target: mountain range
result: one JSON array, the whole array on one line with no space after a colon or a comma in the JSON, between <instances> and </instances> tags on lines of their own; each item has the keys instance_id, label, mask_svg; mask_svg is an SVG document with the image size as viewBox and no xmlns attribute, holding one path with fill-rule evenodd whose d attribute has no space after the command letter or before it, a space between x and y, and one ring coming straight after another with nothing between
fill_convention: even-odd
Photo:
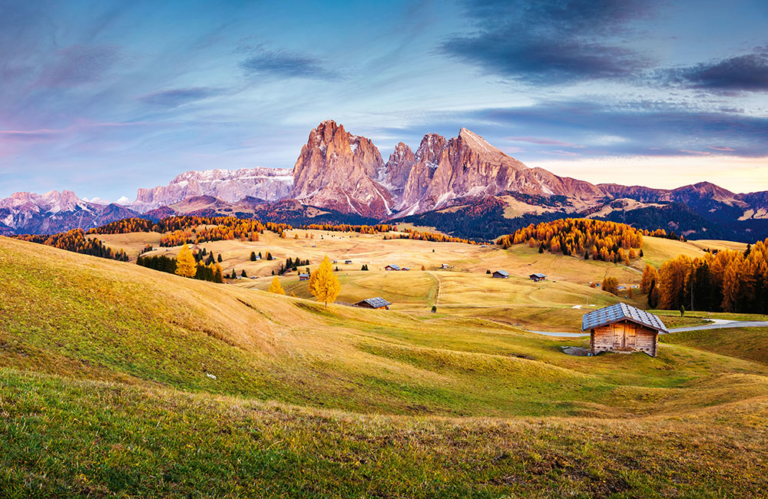
<instances>
[{"instance_id":1,"label":"mountain range","mask_svg":"<svg viewBox=\"0 0 768 499\"><path fill-rule=\"evenodd\" d=\"M0 201L0 234L27 233L53 233L78 227L88 228L135 215L155 219L176 214L255 216L296 223L317 222L370 223L377 221L402 219L431 225L456 234L487 239L534 221L569 216L584 216L626 222L647 229L663 228L693 238L720 237L748 241L768 237L768 191L740 195L706 182L671 190L612 184L596 184L557 175L540 168L530 168L495 147L470 130L462 128L457 137L448 139L433 132L424 136L415 152L401 141L385 162L371 139L348 133L343 126L329 119L311 131L292 170L262 167L233 170L188 171L179 175L167 185L139 190L135 201L126 205L108 204L80 199L71 190L44 194L18 193Z\"/></svg>"}]
</instances>

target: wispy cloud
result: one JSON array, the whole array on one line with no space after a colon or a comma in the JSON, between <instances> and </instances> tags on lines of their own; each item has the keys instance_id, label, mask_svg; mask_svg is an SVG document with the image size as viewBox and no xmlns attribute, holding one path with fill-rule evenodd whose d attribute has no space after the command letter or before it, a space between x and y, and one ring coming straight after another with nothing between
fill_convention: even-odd
<instances>
[{"instance_id":1,"label":"wispy cloud","mask_svg":"<svg viewBox=\"0 0 768 499\"><path fill-rule=\"evenodd\" d=\"M100 45L96 46L80 45L74 45L56 52L56 59L51 65L44 69L38 81L36 86L55 87L73 87L101 80L121 58L120 49L114 45Z\"/></svg>"},{"instance_id":2,"label":"wispy cloud","mask_svg":"<svg viewBox=\"0 0 768 499\"><path fill-rule=\"evenodd\" d=\"M575 144L549 138L543 137L508 137L507 139L514 142L523 142L535 144L540 145L551 145L563 147L584 147Z\"/></svg>"},{"instance_id":3,"label":"wispy cloud","mask_svg":"<svg viewBox=\"0 0 768 499\"><path fill-rule=\"evenodd\" d=\"M222 94L222 89L206 87L194 87L190 88L179 88L166 90L145 95L139 98L140 101L155 106L171 108L177 107L182 105L216 96Z\"/></svg>"},{"instance_id":4,"label":"wispy cloud","mask_svg":"<svg viewBox=\"0 0 768 499\"><path fill-rule=\"evenodd\" d=\"M306 55L291 53L283 51L262 51L244 60L241 64L242 68L250 75L260 75L284 78L303 78L323 80L333 80L339 77L338 73L330 69L320 60Z\"/></svg>"}]
</instances>

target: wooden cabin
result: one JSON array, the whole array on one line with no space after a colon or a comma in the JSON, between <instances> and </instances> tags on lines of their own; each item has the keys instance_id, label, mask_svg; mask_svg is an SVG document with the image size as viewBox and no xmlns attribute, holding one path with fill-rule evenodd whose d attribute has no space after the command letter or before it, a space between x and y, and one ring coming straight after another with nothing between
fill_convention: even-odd
<instances>
[{"instance_id":1,"label":"wooden cabin","mask_svg":"<svg viewBox=\"0 0 768 499\"><path fill-rule=\"evenodd\" d=\"M582 322L582 331L590 331L590 353L594 355L607 351L627 353L642 352L652 357L656 357L658 346L658 337L660 333L667 334L668 332L665 326L658 316L623 303L621 303L584 314Z\"/></svg>"},{"instance_id":2,"label":"wooden cabin","mask_svg":"<svg viewBox=\"0 0 768 499\"><path fill-rule=\"evenodd\" d=\"M398 265L390 264L392 265L388 265L383 269L386 271L400 271L401 269Z\"/></svg>"},{"instance_id":3,"label":"wooden cabin","mask_svg":"<svg viewBox=\"0 0 768 499\"><path fill-rule=\"evenodd\" d=\"M301 273L300 275L299 273L299 280L302 281L306 281L310 279L310 275L305 273Z\"/></svg>"},{"instance_id":4,"label":"wooden cabin","mask_svg":"<svg viewBox=\"0 0 768 499\"><path fill-rule=\"evenodd\" d=\"M377 309L383 309L388 310L391 303L384 299L380 297L376 297L363 300L355 304L356 306L364 308Z\"/></svg>"},{"instance_id":5,"label":"wooden cabin","mask_svg":"<svg viewBox=\"0 0 768 499\"><path fill-rule=\"evenodd\" d=\"M509 278L509 273L503 270L498 270L493 273L492 277L495 278L502 278L506 279Z\"/></svg>"},{"instance_id":6,"label":"wooden cabin","mask_svg":"<svg viewBox=\"0 0 768 499\"><path fill-rule=\"evenodd\" d=\"M546 275L545 275L541 273L534 273L529 276L529 278L535 282L539 282L542 281L546 279Z\"/></svg>"}]
</instances>

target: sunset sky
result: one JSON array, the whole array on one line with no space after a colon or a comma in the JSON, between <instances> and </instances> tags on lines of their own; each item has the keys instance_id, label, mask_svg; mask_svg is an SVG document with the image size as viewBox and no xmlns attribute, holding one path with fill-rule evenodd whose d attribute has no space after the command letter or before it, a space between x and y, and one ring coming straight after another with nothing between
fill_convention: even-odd
<instances>
[{"instance_id":1,"label":"sunset sky","mask_svg":"<svg viewBox=\"0 0 768 499\"><path fill-rule=\"evenodd\" d=\"M739 193L768 189L768 3L764 0L604 0L361 2L355 7L346 2L166 1L0 1L0 198L17 191L74 190L80 197L134 200L137 188L162 185L185 170L263 166L291 169L311 129L324 119L334 119L351 132L371 138L386 158L399 140L415 149L424 133L435 132L451 137L465 126L524 163L590 181L672 187L708 180Z\"/></svg>"}]
</instances>

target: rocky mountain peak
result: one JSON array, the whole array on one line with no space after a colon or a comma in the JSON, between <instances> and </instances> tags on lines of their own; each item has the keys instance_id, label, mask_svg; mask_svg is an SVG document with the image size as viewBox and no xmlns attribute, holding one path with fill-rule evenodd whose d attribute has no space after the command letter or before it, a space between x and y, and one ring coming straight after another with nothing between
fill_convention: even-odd
<instances>
[{"instance_id":1,"label":"rocky mountain peak","mask_svg":"<svg viewBox=\"0 0 768 499\"><path fill-rule=\"evenodd\" d=\"M480 136L466 128L461 128L458 138L462 145L465 146L482 155L488 155L509 157L507 155L497 148L493 146Z\"/></svg>"},{"instance_id":2,"label":"rocky mountain peak","mask_svg":"<svg viewBox=\"0 0 768 499\"><path fill-rule=\"evenodd\" d=\"M411 148L401 142L396 145L387 162L385 168L385 175L382 181L384 185L395 197L400 196L407 181L412 167L416 163L415 155Z\"/></svg>"},{"instance_id":3,"label":"rocky mountain peak","mask_svg":"<svg viewBox=\"0 0 768 499\"><path fill-rule=\"evenodd\" d=\"M434 163L436 159L442 152L446 144L446 138L436 133L428 133L423 137L415 156L418 161L424 161Z\"/></svg>"},{"instance_id":4,"label":"rocky mountain peak","mask_svg":"<svg viewBox=\"0 0 768 499\"><path fill-rule=\"evenodd\" d=\"M332 208L344 212L356 213L364 216L381 217L388 215L393 202L390 193L376 182L384 166L381 154L370 139L350 134L332 120L326 120L311 131L307 142L304 146L294 166L294 183L290 196L307 204Z\"/></svg>"},{"instance_id":5,"label":"rocky mountain peak","mask_svg":"<svg viewBox=\"0 0 768 499\"><path fill-rule=\"evenodd\" d=\"M293 173L287 169L255 167L250 168L231 170L218 169L199 171L190 171L180 174L167 185L148 189L139 189L136 200L130 207L141 212L147 212L163 206L168 206L192 197L206 195L215 197L231 203L236 202L248 196L274 201L285 198L290 192L293 182Z\"/></svg>"}]
</instances>

